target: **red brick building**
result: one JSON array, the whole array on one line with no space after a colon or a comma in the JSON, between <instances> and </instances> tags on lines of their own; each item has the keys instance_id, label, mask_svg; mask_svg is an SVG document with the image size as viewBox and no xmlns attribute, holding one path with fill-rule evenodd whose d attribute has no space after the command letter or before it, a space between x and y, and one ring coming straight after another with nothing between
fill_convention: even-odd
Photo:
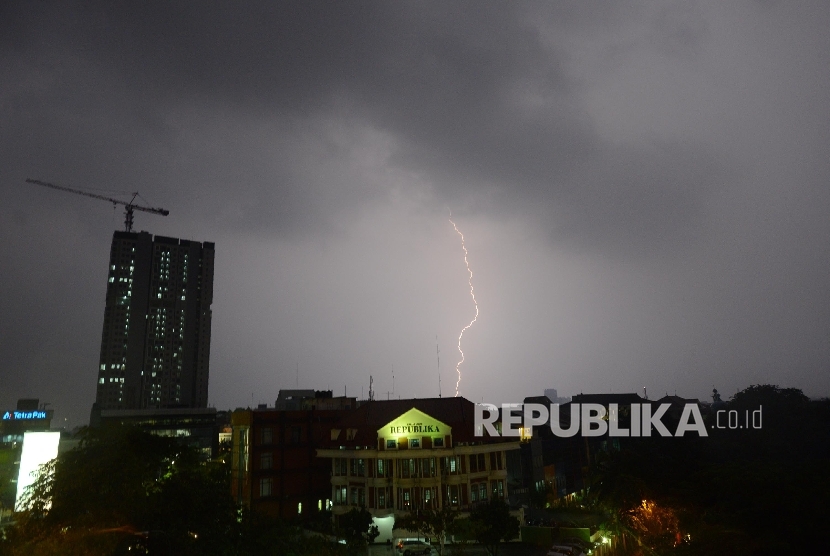
<instances>
[{"instance_id":1,"label":"red brick building","mask_svg":"<svg viewBox=\"0 0 830 556\"><path fill-rule=\"evenodd\" d=\"M286 519L302 518L320 509L326 509L331 503L330 462L316 457L317 449L328 444L331 429L356 406L355 398L342 400L336 405L347 409L315 409L283 410L268 408L234 411L232 415L232 493L236 501L255 511ZM327 402L319 405L326 407L331 405L331 396L328 392Z\"/></svg>"}]
</instances>

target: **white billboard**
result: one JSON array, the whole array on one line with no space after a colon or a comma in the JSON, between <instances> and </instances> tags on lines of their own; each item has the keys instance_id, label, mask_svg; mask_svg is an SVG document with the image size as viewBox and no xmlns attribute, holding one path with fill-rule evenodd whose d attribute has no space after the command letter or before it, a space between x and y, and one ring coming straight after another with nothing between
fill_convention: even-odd
<instances>
[{"instance_id":1,"label":"white billboard","mask_svg":"<svg viewBox=\"0 0 830 556\"><path fill-rule=\"evenodd\" d=\"M21 503L21 499L27 488L34 483L38 468L42 465L57 457L60 438L60 432L25 432L19 468L15 506L15 511L25 510Z\"/></svg>"}]
</instances>

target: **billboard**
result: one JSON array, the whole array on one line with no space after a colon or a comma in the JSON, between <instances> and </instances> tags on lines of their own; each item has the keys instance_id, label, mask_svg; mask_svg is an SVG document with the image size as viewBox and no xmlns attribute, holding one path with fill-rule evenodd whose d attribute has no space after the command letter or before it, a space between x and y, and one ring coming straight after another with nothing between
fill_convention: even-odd
<instances>
[{"instance_id":1,"label":"billboard","mask_svg":"<svg viewBox=\"0 0 830 556\"><path fill-rule=\"evenodd\" d=\"M21 499L27 488L35 482L37 469L42 465L57 457L60 438L60 432L25 432L23 443L18 477L15 510L19 511L27 509L21 505Z\"/></svg>"}]
</instances>

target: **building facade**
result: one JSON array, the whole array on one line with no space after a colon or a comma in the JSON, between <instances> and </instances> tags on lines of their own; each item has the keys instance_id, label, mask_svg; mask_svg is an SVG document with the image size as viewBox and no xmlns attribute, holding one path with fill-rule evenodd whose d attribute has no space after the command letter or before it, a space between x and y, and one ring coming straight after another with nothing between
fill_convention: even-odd
<instances>
[{"instance_id":1,"label":"building facade","mask_svg":"<svg viewBox=\"0 0 830 556\"><path fill-rule=\"evenodd\" d=\"M254 511L285 519L306 519L314 516L316 512L329 509L331 503L330 462L316 457L318 449L328 444L331 429L356 407L356 398L332 397L331 391L280 391L279 408L246 409L234 411L231 417L232 431L232 466L231 492L236 501ZM287 405L293 409L281 409Z\"/></svg>"},{"instance_id":2,"label":"building facade","mask_svg":"<svg viewBox=\"0 0 830 556\"><path fill-rule=\"evenodd\" d=\"M176 439L180 443L195 449L203 460L211 459L217 455L219 444L219 426L216 408L151 408L136 410L101 410L99 420L92 425L97 426L132 426L154 435Z\"/></svg>"},{"instance_id":3,"label":"building facade","mask_svg":"<svg viewBox=\"0 0 830 556\"><path fill-rule=\"evenodd\" d=\"M130 410L154 408L207 408L213 287L214 243L202 243L141 233L116 231L112 240L97 386L96 405L97 410Z\"/></svg>"},{"instance_id":4,"label":"building facade","mask_svg":"<svg viewBox=\"0 0 830 556\"><path fill-rule=\"evenodd\" d=\"M420 510L452 507L463 514L495 497L508 500L508 454L519 449L519 440L478 436L474 430L474 404L465 398L451 398L369 401L343 418L330 432L328 446L317 451L318 457L328 462L330 474L330 490L331 508L335 518L355 508L367 507L380 531L379 542L393 538L394 518Z\"/></svg>"}]
</instances>

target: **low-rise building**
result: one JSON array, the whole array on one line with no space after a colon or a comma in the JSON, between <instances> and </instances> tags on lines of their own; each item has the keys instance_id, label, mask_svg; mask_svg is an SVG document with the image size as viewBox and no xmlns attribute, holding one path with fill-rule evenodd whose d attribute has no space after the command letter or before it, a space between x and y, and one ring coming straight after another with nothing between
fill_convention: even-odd
<instances>
[{"instance_id":1,"label":"low-rise building","mask_svg":"<svg viewBox=\"0 0 830 556\"><path fill-rule=\"evenodd\" d=\"M354 508L364 507L371 513L380 533L379 543L392 538L394 518L419 510L451 507L465 513L494 497L508 499L507 453L519 449L519 439L476 435L474 420L475 404L461 397L445 398L369 401L345 416L330 430L326 447L317 450L317 457L326 462L330 473L330 496L335 519Z\"/></svg>"},{"instance_id":2,"label":"low-rise building","mask_svg":"<svg viewBox=\"0 0 830 556\"><path fill-rule=\"evenodd\" d=\"M219 433L217 421L217 412L215 408L149 408L147 409L119 410L104 410L99 412L98 421L90 426L122 425L135 427L155 435L175 438L180 442L197 450L205 460L213 458L218 454Z\"/></svg>"},{"instance_id":3,"label":"low-rise building","mask_svg":"<svg viewBox=\"0 0 830 556\"><path fill-rule=\"evenodd\" d=\"M237 502L254 511L285 519L304 519L331 506L330 463L316 457L317 449L325 446L329 439L331 429L338 426L339 421L356 406L356 398L333 398L330 391L319 392L294 390L281 392L277 408L260 407L256 409L242 409L234 411L231 417L232 433L232 495Z\"/></svg>"}]
</instances>

